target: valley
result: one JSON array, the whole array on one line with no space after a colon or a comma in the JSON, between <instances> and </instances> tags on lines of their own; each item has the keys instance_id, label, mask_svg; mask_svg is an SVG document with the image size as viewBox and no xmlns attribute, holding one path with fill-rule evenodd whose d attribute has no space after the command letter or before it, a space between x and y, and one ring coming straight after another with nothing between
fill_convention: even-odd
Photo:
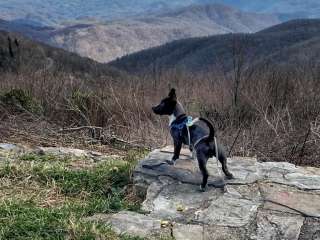
<instances>
[{"instance_id":1,"label":"valley","mask_svg":"<svg viewBox=\"0 0 320 240\"><path fill-rule=\"evenodd\" d=\"M105 23L96 23L86 22L59 28L50 28L27 26L3 21L0 25L1 29L19 32L34 39L78 54L82 56L91 58L99 62L107 62L135 52L160 45L175 40L188 38L230 33L247 32L245 33L255 32L276 24L281 22L276 16L271 15L243 12L233 8L222 5L205 5L201 6L192 6L159 14L153 14L144 18L135 18L113 21Z\"/></svg>"}]
</instances>

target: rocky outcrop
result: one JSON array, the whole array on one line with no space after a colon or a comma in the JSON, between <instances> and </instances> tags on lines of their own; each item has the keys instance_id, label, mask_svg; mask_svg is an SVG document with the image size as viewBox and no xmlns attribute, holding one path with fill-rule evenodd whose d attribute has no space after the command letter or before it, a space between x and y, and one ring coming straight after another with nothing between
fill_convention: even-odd
<instances>
[{"instance_id":1,"label":"rocky outcrop","mask_svg":"<svg viewBox=\"0 0 320 240\"><path fill-rule=\"evenodd\" d=\"M86 160L83 164L87 167L92 166L96 164L104 161L108 161L112 159L116 159L121 157L118 155L105 155L99 152L94 151L77 149L64 147L27 147L22 145L9 143L0 143L0 160L7 161L14 161L18 157L22 155L35 155L42 156L40 155L54 156L60 158L70 158Z\"/></svg>"},{"instance_id":2,"label":"rocky outcrop","mask_svg":"<svg viewBox=\"0 0 320 240\"><path fill-rule=\"evenodd\" d=\"M251 239L264 240L320 240L320 169L309 167L298 167L285 162L259 162L254 158L235 157L228 159L229 168L236 178L232 180L222 179L215 160L211 159L208 163L210 175L209 186L207 192L200 192L198 187L201 177L196 162L189 157L190 153L186 150L182 150L182 155L175 166L170 166L163 162L172 156L172 147L153 151L145 158L140 161L134 172L135 185L138 191L145 194L145 200L141 206L144 213L122 212L116 214L93 216L89 220L102 222L108 224L117 232L155 239L162 237L172 237L178 240L225 240L247 240Z\"/></svg>"},{"instance_id":3,"label":"rocky outcrop","mask_svg":"<svg viewBox=\"0 0 320 240\"><path fill-rule=\"evenodd\" d=\"M101 214L92 216L86 220L108 224L117 234L128 234L152 239L205 240L320 240L320 169L309 167L298 167L286 162L259 162L253 158L235 157L228 159L229 170L236 176L234 180L226 180L220 174L215 159L209 159L208 166L210 174L209 186L206 192L199 192L199 185L201 178L196 162L190 158L190 153L185 148L175 166L170 166L164 162L172 156L172 148L168 147L163 149L154 151L139 162L134 171L134 183L137 191L146 197L139 213L135 212L123 211L113 214ZM54 147L46 148L42 147L32 148L14 144L0 144L0 161L13 161L19 156L27 154L45 155L83 159L86 166L92 166L101 161L106 161L117 156L106 156L97 152L68 148Z\"/></svg>"}]
</instances>

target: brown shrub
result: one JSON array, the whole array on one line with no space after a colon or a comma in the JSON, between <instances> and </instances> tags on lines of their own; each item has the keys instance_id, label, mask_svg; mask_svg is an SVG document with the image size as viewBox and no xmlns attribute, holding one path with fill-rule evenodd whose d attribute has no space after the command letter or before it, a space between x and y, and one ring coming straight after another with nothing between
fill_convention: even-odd
<instances>
[{"instance_id":1,"label":"brown shrub","mask_svg":"<svg viewBox=\"0 0 320 240\"><path fill-rule=\"evenodd\" d=\"M218 131L219 136L230 149L233 144L232 155L257 156L263 160L289 161L298 164L320 166L320 104L319 85L320 73L318 66L306 65L295 69L291 67L271 66L254 69L244 69L238 87L238 98L236 106L234 100L234 76L215 71L194 75L181 71L174 70L158 72L154 74L122 79L123 80L99 77L94 79L74 77L69 74L52 74L47 71L11 73L2 73L0 87L1 93L7 93L15 89L20 89L29 93L31 97L40 103L42 111L36 116L62 127L71 127L88 125L102 127L106 134L119 136L123 139L136 143L151 146L157 146L167 144L171 142L168 136L167 121L153 115L150 110L152 105L158 103L161 98L166 95L170 87L177 88L180 100L190 115L196 116L200 115L210 118L214 123ZM0 109L6 109L6 103L2 101ZM2 118L6 111L2 110Z\"/></svg>"}]
</instances>

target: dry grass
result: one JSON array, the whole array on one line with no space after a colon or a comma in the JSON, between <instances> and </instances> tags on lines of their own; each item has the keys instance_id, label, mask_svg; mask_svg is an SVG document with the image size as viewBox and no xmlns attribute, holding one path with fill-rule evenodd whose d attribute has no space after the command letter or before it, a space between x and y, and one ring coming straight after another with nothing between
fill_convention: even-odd
<instances>
[{"instance_id":1,"label":"dry grass","mask_svg":"<svg viewBox=\"0 0 320 240\"><path fill-rule=\"evenodd\" d=\"M131 184L131 171L141 153L132 153L123 158L115 160L110 159L104 162L94 164L86 164L81 168L74 169L73 165L85 159L67 156L40 155L34 154L22 154L0 151L1 162L0 167L0 239L99 239L122 240L138 240L139 238L116 235L107 225L86 222L85 218L96 213L112 213L121 210L139 210L140 201L128 188Z\"/></svg>"},{"instance_id":2,"label":"dry grass","mask_svg":"<svg viewBox=\"0 0 320 240\"><path fill-rule=\"evenodd\" d=\"M21 181L12 179L4 178L0 179L0 205L7 201L12 202L16 201L31 202L35 202L37 207L57 207L61 206L67 202L74 202L78 201L80 203L81 199L73 199L65 196L61 194L61 190L57 187L45 187L35 181L30 180L30 178Z\"/></svg>"},{"instance_id":3,"label":"dry grass","mask_svg":"<svg viewBox=\"0 0 320 240\"><path fill-rule=\"evenodd\" d=\"M287 161L303 165L319 166L320 148L319 138L320 98L318 93L320 89L319 79L320 75L318 66L307 63L298 68L268 65L250 69L241 69L241 75L225 74L216 67L210 72L194 75L175 70L156 72L150 75L136 76L118 81L101 77L96 79L81 79L62 74L56 76L47 72L33 73L5 74L0 86L1 92L5 93L13 89L24 89L43 110L41 114L36 114L24 109L16 109L4 103L0 104L3 110L1 116L0 132L5 140L17 142L28 142L33 145L83 147L100 151L120 153L128 149L123 143L128 142L133 146L157 147L171 143L167 127L167 121L151 113L151 107L167 94L169 87L177 88L180 100L190 115L207 117L215 123L219 136L229 149L233 146L232 155L257 156L262 160ZM94 135L90 131L60 132L59 129L89 125L103 128L102 134ZM233 100L237 88L237 103ZM125 142L117 142L118 138Z\"/></svg>"}]
</instances>

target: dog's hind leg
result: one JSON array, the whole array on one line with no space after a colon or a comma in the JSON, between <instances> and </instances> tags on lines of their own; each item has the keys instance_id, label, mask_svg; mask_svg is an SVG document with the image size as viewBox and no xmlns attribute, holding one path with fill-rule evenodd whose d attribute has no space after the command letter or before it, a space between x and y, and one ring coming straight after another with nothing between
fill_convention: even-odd
<instances>
[{"instance_id":1,"label":"dog's hind leg","mask_svg":"<svg viewBox=\"0 0 320 240\"><path fill-rule=\"evenodd\" d=\"M203 152L199 151L197 151L197 158L200 170L202 174L203 180L202 178L202 182L200 186L201 191L205 191L206 188L209 175L208 172L206 165L208 160L208 156L206 156Z\"/></svg>"},{"instance_id":2,"label":"dog's hind leg","mask_svg":"<svg viewBox=\"0 0 320 240\"><path fill-rule=\"evenodd\" d=\"M228 179L232 179L234 178L232 173L229 172L227 165L227 159L225 155L225 153L223 149L218 149L218 155L219 153L218 159L220 162L222 166L222 169L225 175Z\"/></svg>"},{"instance_id":3,"label":"dog's hind leg","mask_svg":"<svg viewBox=\"0 0 320 240\"><path fill-rule=\"evenodd\" d=\"M216 147L214 144L213 148L214 147L213 155L218 159L222 166L222 169L225 175L228 179L232 179L234 178L232 173L229 172L227 165L227 160L224 148L219 144L217 144L218 150L218 152L219 156L217 157Z\"/></svg>"},{"instance_id":4,"label":"dog's hind leg","mask_svg":"<svg viewBox=\"0 0 320 240\"><path fill-rule=\"evenodd\" d=\"M232 173L230 172L229 171L227 167L227 158L224 156L219 154L219 160L222 165L222 169L224 173L228 179L233 179L234 177Z\"/></svg>"}]
</instances>

